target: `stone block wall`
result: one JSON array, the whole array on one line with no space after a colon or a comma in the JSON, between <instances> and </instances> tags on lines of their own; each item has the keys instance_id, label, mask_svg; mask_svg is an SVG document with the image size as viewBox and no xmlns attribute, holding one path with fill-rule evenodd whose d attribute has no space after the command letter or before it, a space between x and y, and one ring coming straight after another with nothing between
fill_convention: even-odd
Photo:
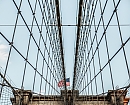
<instances>
[{"instance_id":1,"label":"stone block wall","mask_svg":"<svg viewBox=\"0 0 130 105\"><path fill-rule=\"evenodd\" d=\"M93 95L86 95L88 96L83 95L79 95L79 94L78 90L73 91L71 90L67 90L67 95L64 90L61 90L61 95L33 95L31 91L29 90L16 90L16 92L14 92L14 94L15 98L11 98L12 105L124 105L124 100L125 98L126 92L122 91L124 90L120 90L112 91L114 90L109 90L107 95L99 95L101 96ZM71 96L74 95L74 97ZM64 97L67 96L66 98ZM125 104L126 105L126 102Z\"/></svg>"}]
</instances>

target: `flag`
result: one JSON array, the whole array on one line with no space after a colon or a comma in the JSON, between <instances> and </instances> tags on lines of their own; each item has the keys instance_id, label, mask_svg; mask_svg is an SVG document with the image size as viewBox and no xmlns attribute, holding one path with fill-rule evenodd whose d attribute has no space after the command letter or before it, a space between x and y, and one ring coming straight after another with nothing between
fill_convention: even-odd
<instances>
[{"instance_id":1,"label":"flag","mask_svg":"<svg viewBox=\"0 0 130 105\"><path fill-rule=\"evenodd\" d=\"M66 81L66 86L70 86L70 78L67 78Z\"/></svg>"},{"instance_id":2,"label":"flag","mask_svg":"<svg viewBox=\"0 0 130 105\"><path fill-rule=\"evenodd\" d=\"M58 82L58 87L60 87L64 86L64 80L62 80ZM70 78L66 78L66 86L70 86Z\"/></svg>"},{"instance_id":3,"label":"flag","mask_svg":"<svg viewBox=\"0 0 130 105\"><path fill-rule=\"evenodd\" d=\"M64 85L64 81L62 80L58 82L58 87L62 87Z\"/></svg>"}]
</instances>

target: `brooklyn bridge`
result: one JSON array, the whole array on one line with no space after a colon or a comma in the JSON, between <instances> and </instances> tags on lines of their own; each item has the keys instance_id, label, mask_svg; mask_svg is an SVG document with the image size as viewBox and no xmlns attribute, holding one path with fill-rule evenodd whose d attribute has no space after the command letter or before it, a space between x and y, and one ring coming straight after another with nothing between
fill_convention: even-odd
<instances>
[{"instance_id":1,"label":"brooklyn bridge","mask_svg":"<svg viewBox=\"0 0 130 105\"><path fill-rule=\"evenodd\" d=\"M0 0L0 105L129 105L130 96L129 92L130 86L130 0Z\"/></svg>"}]
</instances>

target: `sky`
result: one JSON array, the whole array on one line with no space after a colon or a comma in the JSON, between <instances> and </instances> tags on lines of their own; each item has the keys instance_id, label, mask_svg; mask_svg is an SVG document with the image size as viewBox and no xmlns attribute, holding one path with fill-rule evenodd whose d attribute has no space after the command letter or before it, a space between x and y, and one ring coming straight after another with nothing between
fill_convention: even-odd
<instances>
[{"instance_id":1,"label":"sky","mask_svg":"<svg viewBox=\"0 0 130 105\"><path fill-rule=\"evenodd\" d=\"M74 26L69 26L70 27L64 26L63 25L62 30L63 39L64 55L66 73L66 77L70 77L71 86L72 84L73 77L74 59L74 53L76 37L76 29L78 29ZM78 22L76 22L77 10L78 1L74 0L60 0L61 7L60 5L61 12L62 24L69 25L74 24L74 25ZM13 0L0 0L0 24L3 25L10 24L14 24L16 18L17 12L12 1ZM115 85L119 85L119 87L123 86L127 81L128 79L126 71L124 71L124 69L126 70L125 65L123 60L124 58L122 52L115 57L116 58L112 61L113 73L113 74L115 78ZM11 58L9 64L9 69L7 73L12 80L17 85L15 86L19 86L19 82L16 78L22 79L20 72L23 70L24 63L23 62L24 60L13 50L12 49ZM23 55L26 55L27 43L29 36L27 36L28 32L24 27L18 27L16 33L15 41L14 45L18 48ZM115 52L121 45L119 37L116 32L117 28L118 27L110 27L107 32L108 37L108 41L110 52L110 57L112 57ZM120 24L130 24L130 16L129 12L130 8L130 1L128 0L122 0L120 4L118 9L119 13ZM0 36L0 66L4 69L6 68L5 67L9 50L9 46L7 42L4 40L2 36ZM30 19L32 15L28 7L27 8L27 3L28 2L24 1L21 10L28 24L32 24L31 23ZM10 40L11 40L13 31L13 27L4 26L0 26L0 32L1 32ZM113 10L112 0L111 1L109 0L108 6L104 14L106 19L104 24L107 24L109 18ZM125 42L130 35L130 26L121 26L122 31L123 35L123 41ZM35 64L36 57L32 56L36 54L35 51L36 46L32 42L31 44L35 47L31 47L31 53L29 57L30 61L34 66ZM100 48L101 48L100 52L102 56L102 67L106 62L106 56L104 50L104 44L101 44ZM127 45L125 47L127 55L129 67L130 65L130 40ZM104 78L106 77L105 83L106 89L111 89L111 87L108 83L107 76L108 73L107 68L104 71ZM29 71L27 72L27 76L29 76L28 80L31 81L31 68L28 66ZM100 15L99 13L99 9L97 9L96 14L97 18L96 18L98 22L98 20ZM116 23L116 17L113 18L111 25ZM23 23L22 19L19 19L18 24L23 24ZM103 31L99 31L99 37L97 38L100 38L100 34ZM37 30L34 29L34 33L37 34ZM37 41L38 40L37 36L33 36L35 37ZM39 19L40 15L36 14ZM119 80L121 76L122 75L123 75L121 80ZM41 67L41 65L39 62L39 67ZM24 84L28 84L28 81L27 83ZM38 8L37 11L38 13ZM15 77L14 75L15 72Z\"/></svg>"},{"instance_id":2,"label":"sky","mask_svg":"<svg viewBox=\"0 0 130 105\"><path fill-rule=\"evenodd\" d=\"M73 74L74 58L74 57L75 35L76 37L76 28L75 26L69 27L63 26L65 27L62 27L64 52L65 56L64 54L66 73L66 77L70 77L70 81L72 85ZM8 24L12 25L13 23L13 26L16 18L17 12L17 11L12 1L4 0L6 1L0 0L0 10L3 10L4 8L4 12L2 11L0 11L1 16L0 19L0 24L3 25L8 25ZM62 24L76 24L76 15L77 2L67 0L63 0L60 4L61 4L60 8L61 8ZM21 77L18 79L23 78L19 75L21 75L17 70L22 71L24 65L23 60L13 49L11 55L11 56L9 64L9 69L7 73L17 86L17 84L19 84L18 80L14 79L17 77ZM28 41L29 36L27 35L28 33L26 28L22 27L17 27L15 39L14 44L20 51L25 57L26 53L26 52ZM10 46L8 44L0 35L0 65L3 69L4 71L6 63ZM31 17L32 19L32 15L28 7L27 6L27 1L23 1L23 4L21 10L28 24L32 24L31 23L30 19ZM0 32L4 33L8 39L9 40L11 41L13 31L13 27L5 26L0 26ZM30 54L30 61L34 66L36 57L33 56L33 54L37 54L35 52L35 48L29 48L32 50L29 52L34 52L34 53ZM24 24L21 18L19 18L18 24ZM16 72L14 73L18 76L14 77L13 71L14 71L16 70ZM35 40L38 40L38 37L33 36L37 39ZM38 31L34 31L35 35L37 32ZM7 8L8 7L9 8L5 9L5 4ZM29 74L31 70L29 70L28 73ZM19 1L17 1L15 2L19 3ZM32 47L33 45L35 43L32 43ZM21 42L24 40L24 43ZM36 17L41 17L39 16L38 16ZM14 65L19 65L17 66ZM31 79L31 74L30 77ZM38 8L37 10L39 10ZM21 33L22 31L22 35ZM30 18L29 17L30 15Z\"/></svg>"},{"instance_id":3,"label":"sky","mask_svg":"<svg viewBox=\"0 0 130 105\"><path fill-rule=\"evenodd\" d=\"M66 77L70 77L71 83L72 85L73 76L74 60L74 51L76 35L76 27L74 26L66 27L68 26L63 26L62 29L63 35L63 39L64 45L63 43L65 50L64 48L65 56L65 61L66 71L67 69L66 73ZM68 24L72 25L70 24L74 25L76 24L77 8L77 2L72 1L74 0L69 1L71 0L63 0L63 1L61 0L61 8L62 24L64 25Z\"/></svg>"}]
</instances>

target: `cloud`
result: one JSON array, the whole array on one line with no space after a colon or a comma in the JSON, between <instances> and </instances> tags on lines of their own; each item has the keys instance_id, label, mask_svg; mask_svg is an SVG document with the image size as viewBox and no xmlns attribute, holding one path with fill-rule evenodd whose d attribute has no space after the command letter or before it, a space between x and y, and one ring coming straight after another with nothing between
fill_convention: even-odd
<instances>
[{"instance_id":1,"label":"cloud","mask_svg":"<svg viewBox=\"0 0 130 105\"><path fill-rule=\"evenodd\" d=\"M4 65L6 62L8 55L8 46L3 44L0 44L0 66Z\"/></svg>"}]
</instances>

